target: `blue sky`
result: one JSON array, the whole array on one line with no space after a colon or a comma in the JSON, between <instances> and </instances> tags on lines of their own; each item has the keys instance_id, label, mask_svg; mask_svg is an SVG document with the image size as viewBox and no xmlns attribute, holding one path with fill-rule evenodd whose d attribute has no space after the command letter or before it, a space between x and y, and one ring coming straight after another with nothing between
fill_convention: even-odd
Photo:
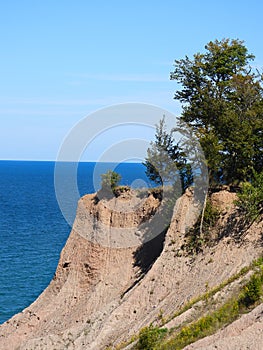
<instances>
[{"instance_id":1,"label":"blue sky","mask_svg":"<svg viewBox=\"0 0 263 350\"><path fill-rule=\"evenodd\" d=\"M169 81L169 74L173 68L173 61L202 50L205 44L211 40L227 37L243 39L250 52L256 55L255 65L263 68L262 27L263 4L261 0L228 0L214 1L200 0L126 1L50 0L42 1L14 0L1 2L0 25L1 59L0 70L1 77L0 92L0 159L56 159L59 148L65 136L78 121L93 111L116 103L133 102L142 102L157 105L176 114L180 114L180 106L173 98L173 94L177 87L175 82Z\"/></svg>"}]
</instances>

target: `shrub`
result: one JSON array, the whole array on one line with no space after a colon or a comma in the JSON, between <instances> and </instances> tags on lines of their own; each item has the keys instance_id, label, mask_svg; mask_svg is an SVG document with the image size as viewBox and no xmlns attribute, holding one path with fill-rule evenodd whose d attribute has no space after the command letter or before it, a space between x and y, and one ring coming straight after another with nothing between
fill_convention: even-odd
<instances>
[{"instance_id":1,"label":"shrub","mask_svg":"<svg viewBox=\"0 0 263 350\"><path fill-rule=\"evenodd\" d=\"M152 324L148 327L146 327L141 330L139 334L139 340L136 346L136 350L154 350L156 345L162 340L167 332L167 330L168 329L155 327Z\"/></svg>"},{"instance_id":2,"label":"shrub","mask_svg":"<svg viewBox=\"0 0 263 350\"><path fill-rule=\"evenodd\" d=\"M219 218L220 214L217 208L215 208L212 204L210 200L207 200L206 206L204 214L204 223L207 229L210 227L216 226L215 225L216 223Z\"/></svg>"},{"instance_id":3,"label":"shrub","mask_svg":"<svg viewBox=\"0 0 263 350\"><path fill-rule=\"evenodd\" d=\"M235 203L244 213L247 219L253 221L257 219L263 212L263 172L259 173L255 173L251 182L245 182L241 185L241 189L238 193L238 199Z\"/></svg>"},{"instance_id":4,"label":"shrub","mask_svg":"<svg viewBox=\"0 0 263 350\"><path fill-rule=\"evenodd\" d=\"M110 170L106 173L101 175L101 186L103 190L111 191L114 190L119 183L121 179L121 175L116 172Z\"/></svg>"},{"instance_id":5,"label":"shrub","mask_svg":"<svg viewBox=\"0 0 263 350\"><path fill-rule=\"evenodd\" d=\"M239 304L240 306L245 305L243 306L248 307L254 304L259 300L261 296L262 291L261 293L262 283L261 276L255 275L253 275L250 280L246 285L244 288L244 293L240 296L239 300Z\"/></svg>"},{"instance_id":6,"label":"shrub","mask_svg":"<svg viewBox=\"0 0 263 350\"><path fill-rule=\"evenodd\" d=\"M197 253L202 251L202 247L205 243L209 242L210 237L209 234L211 228L215 226L220 216L220 213L217 208L214 207L208 198L204 212L203 219L201 213L197 221L193 227L189 229L187 233L188 241L184 247L188 252L193 253ZM201 221L202 223L202 231L201 228Z\"/></svg>"}]
</instances>

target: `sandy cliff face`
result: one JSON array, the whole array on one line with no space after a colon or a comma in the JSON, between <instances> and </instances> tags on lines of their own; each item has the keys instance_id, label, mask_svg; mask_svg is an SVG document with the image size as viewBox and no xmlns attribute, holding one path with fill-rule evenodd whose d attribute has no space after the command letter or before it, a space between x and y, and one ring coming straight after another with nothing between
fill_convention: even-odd
<instances>
[{"instance_id":1,"label":"sandy cliff face","mask_svg":"<svg viewBox=\"0 0 263 350\"><path fill-rule=\"evenodd\" d=\"M96 195L87 195L80 200L76 218L72 231L62 253L56 273L49 286L36 301L21 313L16 315L0 327L0 349L101 349L115 345L135 334L144 326L152 322L158 323L161 317L167 319L188 300L206 291L207 286L212 287L219 284L248 264L262 253L262 225L253 225L244 233L241 240L237 231L225 229L233 216L234 210L232 194L225 193L215 194L213 200L222 209L227 201L228 208L221 220L220 239L215 246L208 248L193 258L184 253L182 247L185 242L185 232L195 221L198 214L197 205L193 202L193 194L189 191L176 202L170 227L165 236L161 234L141 247L136 246L142 224L146 221L150 221L160 206L159 199L150 194L143 202L132 193L108 200L99 200ZM169 326L174 326L177 321L173 320Z\"/></svg>"}]
</instances>

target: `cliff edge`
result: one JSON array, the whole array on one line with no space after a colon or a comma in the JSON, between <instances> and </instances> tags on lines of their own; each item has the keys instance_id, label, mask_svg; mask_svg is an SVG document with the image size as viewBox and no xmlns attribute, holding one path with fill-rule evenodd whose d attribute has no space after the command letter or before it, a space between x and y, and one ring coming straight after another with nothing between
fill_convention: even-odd
<instances>
[{"instance_id":1,"label":"cliff edge","mask_svg":"<svg viewBox=\"0 0 263 350\"><path fill-rule=\"evenodd\" d=\"M198 208L191 191L187 190L185 194L177 200L169 229L138 247L138 242L144 223L153 221L156 213L160 210L161 198L151 193L142 201L133 191L122 194L117 198L101 199L95 194L87 195L80 199L75 222L67 242L62 252L54 278L46 289L33 304L0 326L0 348L8 350L21 349L82 349L97 350L116 347L120 343L128 340L139 332L141 328L151 323L164 325L169 328L175 327L187 321L194 311L183 313L178 317L172 317L186 303L227 280L262 254L262 223L255 223L241 234L232 224L236 209L233 204L234 194L226 191L215 193L212 199L222 213L218 225L217 240L216 244L204 247L202 252L193 256L185 252L184 247L188 230L195 222L199 213ZM227 295L228 290L224 290L222 296Z\"/></svg>"}]
</instances>

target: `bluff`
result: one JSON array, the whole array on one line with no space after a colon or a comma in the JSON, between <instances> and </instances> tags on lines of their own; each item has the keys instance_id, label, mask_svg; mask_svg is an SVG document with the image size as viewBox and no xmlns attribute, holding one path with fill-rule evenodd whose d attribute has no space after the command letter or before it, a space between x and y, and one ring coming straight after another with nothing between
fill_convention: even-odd
<instances>
[{"instance_id":1,"label":"bluff","mask_svg":"<svg viewBox=\"0 0 263 350\"><path fill-rule=\"evenodd\" d=\"M116 198L100 199L97 194L86 195L80 199L74 224L66 244L62 251L57 270L50 284L33 304L0 326L0 349L10 350L49 349L99 350L116 347L138 334L141 328L152 323L171 329L194 319L198 313L196 305L176 315L177 311L192 300L223 283L262 254L262 222L255 223L243 231L239 231L234 203L235 194L225 191L214 193L210 199L221 212L216 235L216 243L206 246L197 254L189 254L184 250L189 229L195 222L199 212L190 189L176 201L169 229L138 247L138 238L144 223L153 220L161 205L161 197L151 192L142 200L136 192L130 191L121 194ZM237 279L221 290L217 300L223 300L234 291L240 280ZM254 344L262 344L262 333L254 331L253 336ZM262 312L260 317L252 319L262 326ZM233 349L241 349L239 341ZM205 348L197 343L195 349ZM133 346L127 345L126 350Z\"/></svg>"}]
</instances>

